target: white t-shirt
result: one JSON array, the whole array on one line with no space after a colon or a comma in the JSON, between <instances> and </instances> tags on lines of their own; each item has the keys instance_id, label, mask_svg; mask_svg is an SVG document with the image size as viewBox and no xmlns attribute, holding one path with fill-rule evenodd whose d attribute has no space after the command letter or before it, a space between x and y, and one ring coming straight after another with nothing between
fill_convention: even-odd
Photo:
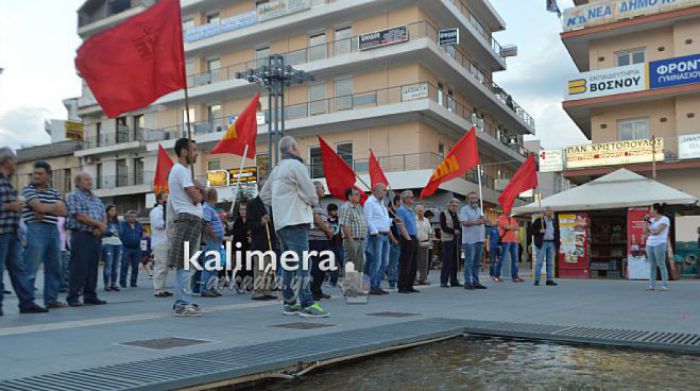
<instances>
[{"instance_id":1,"label":"white t-shirt","mask_svg":"<svg viewBox=\"0 0 700 391\"><path fill-rule=\"evenodd\" d=\"M665 224L665 229L656 235L650 233L646 244L648 246L656 246L666 244L669 230L670 226L670 221L667 216L662 216L656 220L652 218L650 226L652 230L658 229L662 224Z\"/></svg>"},{"instance_id":2,"label":"white t-shirt","mask_svg":"<svg viewBox=\"0 0 700 391\"><path fill-rule=\"evenodd\" d=\"M168 180L169 192L168 204L171 206L176 214L186 213L201 218L203 217L203 208L202 204L194 205L191 198L187 193L185 189L194 186L191 173L189 169L178 162L176 162L170 172Z\"/></svg>"}]
</instances>

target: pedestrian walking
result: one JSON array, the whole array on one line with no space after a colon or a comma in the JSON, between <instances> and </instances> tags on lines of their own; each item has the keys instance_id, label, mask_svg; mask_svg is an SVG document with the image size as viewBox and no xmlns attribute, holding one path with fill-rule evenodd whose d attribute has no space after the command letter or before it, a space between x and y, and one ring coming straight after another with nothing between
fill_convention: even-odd
<instances>
[{"instance_id":1,"label":"pedestrian walking","mask_svg":"<svg viewBox=\"0 0 700 391\"><path fill-rule=\"evenodd\" d=\"M544 216L536 219L532 227L534 235L534 242L536 250L536 266L534 274L535 278L534 285L539 287L540 283L542 265L546 263L546 286L557 286L558 284L554 281L553 268L553 262L560 246L560 232L558 223L551 208L546 208L544 212Z\"/></svg>"},{"instance_id":2,"label":"pedestrian walking","mask_svg":"<svg viewBox=\"0 0 700 391\"><path fill-rule=\"evenodd\" d=\"M650 216L646 220L648 237L646 243L646 251L650 266L649 283L647 290L656 290L657 266L660 271L662 284L660 290L664 291L668 290L668 270L666 264L666 260L668 236L670 228L670 221L668 217L664 215L665 204L654 203L650 209Z\"/></svg>"},{"instance_id":3,"label":"pedestrian walking","mask_svg":"<svg viewBox=\"0 0 700 391\"><path fill-rule=\"evenodd\" d=\"M481 289L486 289L488 288L480 283L479 276L483 251L483 243L485 239L485 226L488 222L488 220L479 206L479 200L478 195L474 192L470 192L467 197L468 203L460 211L459 218L463 227L462 232L462 244L465 257L464 280L464 288L468 290Z\"/></svg>"}]
</instances>

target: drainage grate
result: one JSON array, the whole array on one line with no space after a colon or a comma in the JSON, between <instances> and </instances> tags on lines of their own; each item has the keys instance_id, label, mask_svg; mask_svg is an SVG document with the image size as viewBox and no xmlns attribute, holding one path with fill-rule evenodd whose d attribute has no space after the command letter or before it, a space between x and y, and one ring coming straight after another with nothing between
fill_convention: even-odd
<instances>
[{"instance_id":1,"label":"drainage grate","mask_svg":"<svg viewBox=\"0 0 700 391\"><path fill-rule=\"evenodd\" d=\"M385 317L401 318L406 317L410 317L420 315L415 313L400 312L396 312L386 311L384 312L370 313L366 315L372 316Z\"/></svg>"},{"instance_id":2,"label":"drainage grate","mask_svg":"<svg viewBox=\"0 0 700 391\"><path fill-rule=\"evenodd\" d=\"M184 338L172 337L170 338L165 338L145 340L122 342L118 344L124 345L157 350L164 350L208 343L214 342L207 340L192 339Z\"/></svg>"},{"instance_id":3,"label":"drainage grate","mask_svg":"<svg viewBox=\"0 0 700 391\"><path fill-rule=\"evenodd\" d=\"M294 323L289 323L273 325L269 326L270 327L286 328L293 329L301 329L303 330L321 328L332 327L336 325L328 324L311 323L303 322L292 322Z\"/></svg>"}]
</instances>

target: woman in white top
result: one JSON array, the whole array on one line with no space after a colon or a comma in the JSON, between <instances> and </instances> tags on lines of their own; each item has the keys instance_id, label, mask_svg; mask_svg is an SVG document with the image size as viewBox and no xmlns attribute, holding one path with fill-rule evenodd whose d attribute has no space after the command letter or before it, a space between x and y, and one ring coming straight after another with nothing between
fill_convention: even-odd
<instances>
[{"instance_id":1,"label":"woman in white top","mask_svg":"<svg viewBox=\"0 0 700 391\"><path fill-rule=\"evenodd\" d=\"M667 242L670 225L670 219L663 214L665 204L655 204L650 208L651 218L647 220L647 229L648 235L646 243L646 249L647 257L650 263L650 268L649 285L647 290L656 290L656 266L661 270L662 284L661 290L668 290L668 273L666 265Z\"/></svg>"}]
</instances>

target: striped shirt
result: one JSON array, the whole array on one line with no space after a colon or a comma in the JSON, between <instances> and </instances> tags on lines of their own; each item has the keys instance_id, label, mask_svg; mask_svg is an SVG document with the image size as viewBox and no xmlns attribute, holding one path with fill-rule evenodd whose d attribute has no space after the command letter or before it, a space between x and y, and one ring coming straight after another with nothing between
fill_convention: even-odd
<instances>
[{"instance_id":1,"label":"striped shirt","mask_svg":"<svg viewBox=\"0 0 700 391\"><path fill-rule=\"evenodd\" d=\"M25 205L22 212L22 218L26 224L33 223L44 223L58 225L58 216L51 214L45 214L43 221L36 221L33 210L29 204L31 201L36 199L43 204L54 204L62 200L61 194L53 188L48 187L42 191L34 184L27 184L22 191L22 195L25 200Z\"/></svg>"}]
</instances>

